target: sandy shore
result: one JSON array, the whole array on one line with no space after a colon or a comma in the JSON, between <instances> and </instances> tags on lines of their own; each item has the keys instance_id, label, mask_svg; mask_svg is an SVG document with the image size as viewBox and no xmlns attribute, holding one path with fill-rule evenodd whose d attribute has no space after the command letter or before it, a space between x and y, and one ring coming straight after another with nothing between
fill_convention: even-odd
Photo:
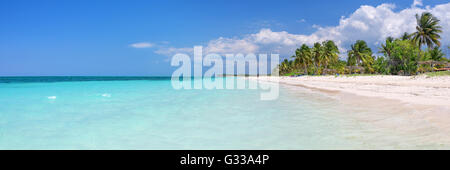
<instances>
[{"instance_id":1,"label":"sandy shore","mask_svg":"<svg viewBox=\"0 0 450 170\"><path fill-rule=\"evenodd\" d=\"M402 102L414 104L427 105L443 106L447 107L450 106L450 76L429 77L423 76L413 76L409 77L405 76L383 76L378 76L313 76L291 77L254 77L251 79L257 79L261 81L275 82L279 81L280 83L325 91L333 92L333 91L350 93L361 96L374 97L380 97L388 99L398 100Z\"/></svg>"},{"instance_id":2,"label":"sandy shore","mask_svg":"<svg viewBox=\"0 0 450 170\"><path fill-rule=\"evenodd\" d=\"M330 97L341 103L343 108L351 109L345 114L350 119L359 122L363 125L371 125L369 130L378 129L390 129L393 133L405 135L408 139L421 141L427 149L426 143L445 145L447 150L450 143L450 76L431 77L421 76L414 76L410 77L402 76L383 76L313 76L291 77L251 77L250 79L262 82L278 82L282 85L292 86L291 90L298 91L310 90L325 94ZM369 114L361 114L365 110L373 110L376 111ZM362 109L362 111L355 110L350 108Z\"/></svg>"}]
</instances>

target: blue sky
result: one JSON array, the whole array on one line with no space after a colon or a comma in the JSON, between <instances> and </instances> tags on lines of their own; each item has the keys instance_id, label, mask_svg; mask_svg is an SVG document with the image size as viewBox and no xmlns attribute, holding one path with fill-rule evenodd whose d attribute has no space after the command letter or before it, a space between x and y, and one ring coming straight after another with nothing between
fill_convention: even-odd
<instances>
[{"instance_id":1,"label":"blue sky","mask_svg":"<svg viewBox=\"0 0 450 170\"><path fill-rule=\"evenodd\" d=\"M436 5L449 3L443 0L431 0L412 6L413 1L409 0L394 1L354 0L335 1L329 0L300 1L226 0L193 1L181 0L177 1L97 0L0 0L0 76L71 75L75 76L96 75L102 76L109 75L128 76L135 75L139 76L170 75L175 68L170 67L168 59L172 53L166 51L182 51L195 45L203 45L207 48L216 45L229 43L243 42L244 46L249 44L253 47L251 52L278 50L282 57L288 55L292 48L303 42L307 44L310 37L329 38L330 35L323 35L319 30L335 29L347 33L346 26L340 28L342 17L351 23L364 23L369 24L371 20L364 20L357 11L371 11L373 8L361 8L363 4L376 9L375 14L389 10L401 17L404 9L435 11L439 15L445 16L447 7L435 8ZM373 39L373 47L385 35L398 35L395 26L392 32L367 37L363 34L346 35L349 37ZM256 41L254 37L262 35L272 35L270 41ZM150 44L145 48L133 48L132 43ZM352 39L342 39L341 47L345 48ZM376 8L383 4L395 4L395 7L383 6ZM363 25L359 30L372 32ZM294 40L294 44L283 44L287 40ZM409 26L403 30L412 30ZM230 47L227 52L236 48ZM359 22L353 22L356 18ZM410 20L406 17L405 22ZM304 40L303 35L308 37ZM444 32L447 28L445 24Z\"/></svg>"}]
</instances>

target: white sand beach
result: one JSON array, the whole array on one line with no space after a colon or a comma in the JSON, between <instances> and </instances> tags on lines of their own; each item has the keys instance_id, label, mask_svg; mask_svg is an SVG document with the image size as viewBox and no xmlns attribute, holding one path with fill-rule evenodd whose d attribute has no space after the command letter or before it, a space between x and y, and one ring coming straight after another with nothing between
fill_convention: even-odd
<instances>
[{"instance_id":1,"label":"white sand beach","mask_svg":"<svg viewBox=\"0 0 450 170\"><path fill-rule=\"evenodd\" d=\"M298 88L307 89L329 96L341 103L343 107L360 108L371 110L376 110L375 114L360 114L354 111L349 111L344 116L361 123L372 126L372 130L377 129L390 129L394 132L400 134L414 136L420 134L421 138L413 138L421 143L438 143L447 146L450 142L450 76L426 77L428 76L383 76L379 75L369 76L347 76L313 76L291 77L253 77L249 79L262 81L263 82L278 82L282 85L291 86L294 91L303 91Z\"/></svg>"},{"instance_id":2,"label":"white sand beach","mask_svg":"<svg viewBox=\"0 0 450 170\"><path fill-rule=\"evenodd\" d=\"M376 75L372 76L312 76L290 77L254 77L251 79L257 79L261 81L275 82L278 81L283 84L291 85L331 92L344 92L367 97L380 97L388 99L392 99L407 103L425 105L446 106L450 106L450 76L438 76L434 77L420 76L397 76Z\"/></svg>"}]
</instances>

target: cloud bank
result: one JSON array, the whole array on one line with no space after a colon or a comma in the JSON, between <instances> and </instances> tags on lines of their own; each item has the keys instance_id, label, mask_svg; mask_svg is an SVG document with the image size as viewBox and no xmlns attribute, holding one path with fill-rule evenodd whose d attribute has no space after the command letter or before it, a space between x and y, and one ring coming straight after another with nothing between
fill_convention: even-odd
<instances>
[{"instance_id":1,"label":"cloud bank","mask_svg":"<svg viewBox=\"0 0 450 170\"><path fill-rule=\"evenodd\" d=\"M230 53L278 53L283 57L287 57L293 54L293 51L302 44L306 44L311 45L315 42L327 40L334 40L342 52L346 52L350 45L357 40L366 40L373 50L377 52L376 48L389 36L398 37L405 32L411 33L415 31L416 22L415 18L415 14L425 12L430 12L440 20L440 24L444 30L441 36L441 45L450 45L450 3L442 4L432 7L428 6L421 8L422 4L422 0L414 0L413 4L408 8L395 12L395 4L383 4L376 6L363 5L347 17L341 16L338 26L331 26L323 27L315 25L316 31L310 35L298 34L292 34L285 31L277 32L267 28L262 29L256 33L246 35L240 38L229 38L221 37L211 40L204 45L204 52L209 53L219 53L223 54ZM172 55L178 52L192 52L192 47L178 48L171 47L157 50L157 54Z\"/></svg>"}]
</instances>

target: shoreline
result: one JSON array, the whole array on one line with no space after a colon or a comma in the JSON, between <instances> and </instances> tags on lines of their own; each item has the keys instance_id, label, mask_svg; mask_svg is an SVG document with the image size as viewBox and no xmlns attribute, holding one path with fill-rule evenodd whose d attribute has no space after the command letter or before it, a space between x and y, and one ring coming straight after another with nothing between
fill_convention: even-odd
<instances>
[{"instance_id":1,"label":"shoreline","mask_svg":"<svg viewBox=\"0 0 450 170\"><path fill-rule=\"evenodd\" d=\"M290 77L270 77L266 76L262 77L250 77L249 79L268 82L277 82L288 85L298 86L310 89L326 92L343 92L365 97L379 97L387 99L397 100L405 103L412 104L450 107L450 76L431 77L421 76L411 76L413 77L399 76L374 75L372 76L314 76Z\"/></svg>"},{"instance_id":2,"label":"shoreline","mask_svg":"<svg viewBox=\"0 0 450 170\"><path fill-rule=\"evenodd\" d=\"M415 76L411 77L399 76L376 76L313 76L291 77L253 77L248 79L263 82L278 82L282 85L290 87L293 93L300 91L304 93L300 88L309 90L313 93L317 93L324 94L332 100L338 101L340 109L344 109L344 115L349 119L371 127L370 129L386 129L391 133L399 135L412 136L420 133L423 138L423 143L436 143L445 146L450 146L450 112L450 76L437 77ZM372 112L365 112L370 109ZM369 114L360 114L362 113L371 113Z\"/></svg>"}]
</instances>

